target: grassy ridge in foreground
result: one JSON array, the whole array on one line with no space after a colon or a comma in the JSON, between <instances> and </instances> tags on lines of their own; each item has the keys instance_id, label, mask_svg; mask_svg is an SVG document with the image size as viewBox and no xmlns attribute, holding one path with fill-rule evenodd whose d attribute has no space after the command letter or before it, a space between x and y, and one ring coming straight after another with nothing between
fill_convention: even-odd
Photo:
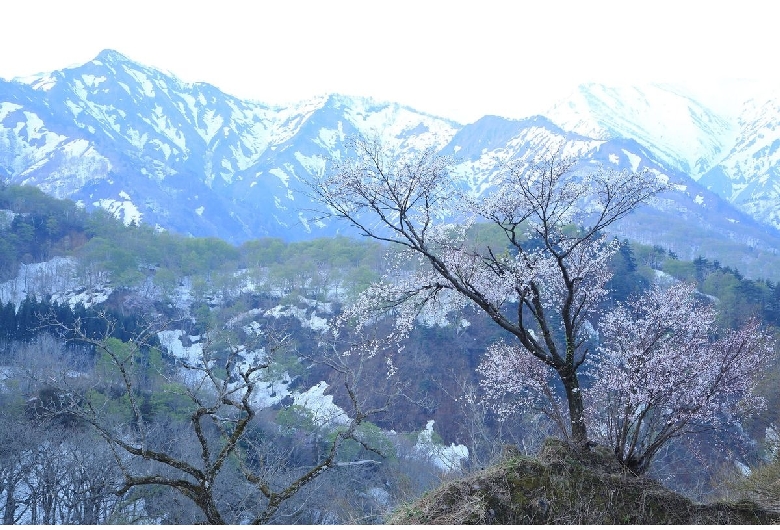
<instances>
[{"instance_id":1,"label":"grassy ridge in foreground","mask_svg":"<svg viewBox=\"0 0 780 530\"><path fill-rule=\"evenodd\" d=\"M633 476L623 471L607 448L595 447L590 454L578 458L563 443L556 440L548 440L536 458L521 456L516 450L508 449L502 462L467 477L447 483L411 504L400 507L387 521L391 524L764 524L780 522L780 514L771 513L750 502L699 505L680 495L665 489L653 480Z\"/></svg>"}]
</instances>

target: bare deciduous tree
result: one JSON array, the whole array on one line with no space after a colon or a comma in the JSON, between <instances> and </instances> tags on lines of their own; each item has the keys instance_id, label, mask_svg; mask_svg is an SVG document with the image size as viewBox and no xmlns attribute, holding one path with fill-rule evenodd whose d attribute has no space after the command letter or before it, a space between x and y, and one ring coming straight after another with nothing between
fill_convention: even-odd
<instances>
[{"instance_id":1,"label":"bare deciduous tree","mask_svg":"<svg viewBox=\"0 0 780 530\"><path fill-rule=\"evenodd\" d=\"M69 328L57 322L48 322L76 341L95 346L98 366L106 376L98 381L66 376L57 383L61 401L69 405L53 412L75 414L94 428L109 446L123 478L116 494L122 496L138 488L161 487L176 492L191 501L209 524L270 522L283 504L323 473L340 466L376 463L373 459L357 462L339 462L338 457L340 448L347 439L362 443L359 428L366 418L377 411L364 408L352 389L354 373L341 364L339 374L352 406L347 419L336 431L326 449L317 461L294 468L287 467L280 474L272 456L264 450L256 419L259 407L255 391L262 382L262 375L271 365L275 351L286 346L286 337L267 337L263 348L249 349L213 332L198 358L180 361L175 373L166 372L164 366L157 366L165 388L160 391L176 397L178 404L172 414L179 417L164 429L150 416L148 392L141 383L150 368L142 366L150 357L152 339L160 327L150 324L125 343L112 338L114 323L104 318L104 333L101 337L87 336L79 322Z\"/></svg>"}]
</instances>

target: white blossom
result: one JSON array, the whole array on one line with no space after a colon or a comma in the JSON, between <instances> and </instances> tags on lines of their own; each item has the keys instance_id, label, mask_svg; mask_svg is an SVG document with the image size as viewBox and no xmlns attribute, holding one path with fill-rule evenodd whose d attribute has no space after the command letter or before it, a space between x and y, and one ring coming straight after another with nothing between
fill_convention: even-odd
<instances>
[{"instance_id":1,"label":"white blossom","mask_svg":"<svg viewBox=\"0 0 780 530\"><path fill-rule=\"evenodd\" d=\"M763 400L752 392L757 366L764 364L773 351L773 343L755 320L737 330L724 333L718 339L715 308L698 300L693 285L678 284L670 287L655 287L643 296L616 308L601 319L599 330L602 340L594 372L595 383L588 392L592 422L601 422L603 441L614 447L621 460L630 467L643 471L654 455L668 440L705 427L717 427L738 412L752 411L763 407Z\"/></svg>"},{"instance_id":2,"label":"white blossom","mask_svg":"<svg viewBox=\"0 0 780 530\"><path fill-rule=\"evenodd\" d=\"M637 205L666 186L649 172L593 171L581 175L575 162L554 155L540 160L511 161L491 193L475 197L456 189L448 172L451 160L429 151L395 158L377 142L356 139L350 146L356 156L333 164L331 172L312 183L312 192L328 209L322 214L342 218L367 237L390 243L400 250L382 280L371 286L345 313L342 322L352 322L359 331L378 322L382 316L391 316L395 325L389 336L366 344L363 350L372 356L394 343L401 343L418 321L435 325L467 306L483 312L513 338L514 344L500 343L490 348L480 369L489 397L514 393L522 404L546 394L553 405L557 400L548 382L557 379L564 387L568 404L566 415L556 403L552 409L562 433L583 446L587 441L584 404L577 371L587 361L595 311L606 294L605 286L610 277L608 262L618 246L603 235L604 229L630 212ZM499 238L481 241L472 234L487 223Z\"/></svg>"}]
</instances>

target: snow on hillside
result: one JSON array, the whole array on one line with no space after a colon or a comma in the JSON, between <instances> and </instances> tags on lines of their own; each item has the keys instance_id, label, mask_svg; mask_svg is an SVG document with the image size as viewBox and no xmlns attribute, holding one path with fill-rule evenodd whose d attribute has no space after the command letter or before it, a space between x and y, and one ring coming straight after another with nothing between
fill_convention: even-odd
<instances>
[{"instance_id":1,"label":"snow on hillside","mask_svg":"<svg viewBox=\"0 0 780 530\"><path fill-rule=\"evenodd\" d=\"M104 275L98 275L90 286L84 286L84 280L77 275L76 262L72 257L56 257L51 260L44 262L28 264L22 264L16 277L0 284L0 302L6 305L9 301L14 304L17 310L22 301L28 296L33 296L40 300L49 295L53 296L52 301L58 303L66 303L72 307L81 302L86 307L106 301L113 290L109 287Z\"/></svg>"},{"instance_id":2,"label":"snow on hillside","mask_svg":"<svg viewBox=\"0 0 780 530\"><path fill-rule=\"evenodd\" d=\"M575 92L546 113L551 120L562 128L588 137L600 139L624 138L633 139L652 151L673 168L687 172L695 179L715 165L733 143L737 133L736 124L729 116L722 115L704 106L678 89L667 86L654 85L613 87L597 84L580 85Z\"/></svg>"},{"instance_id":3,"label":"snow on hillside","mask_svg":"<svg viewBox=\"0 0 780 530\"><path fill-rule=\"evenodd\" d=\"M332 427L347 423L349 419L345 411L333 403L333 396L324 394L328 387L327 383L323 381L303 392L290 392L289 387L292 379L286 371L282 374L268 379L257 379L256 388L251 397L251 403L261 409L267 408L279 403L288 396L292 396L294 404L302 407L309 411L315 424L322 427ZM204 356L202 337L186 335L184 330L177 329L161 331L157 333L161 345L170 354L191 366L203 366ZM236 364L236 369L239 370L259 361L265 362L266 353L262 350L239 352L243 359ZM193 383L198 381L201 376L199 372L183 367L179 370L184 380ZM259 372L261 377L265 372Z\"/></svg>"},{"instance_id":4,"label":"snow on hillside","mask_svg":"<svg viewBox=\"0 0 780 530\"><path fill-rule=\"evenodd\" d=\"M319 383L306 391L293 394L294 404L306 408L312 415L312 420L315 425L322 427L335 427L339 425L343 425L349 423L349 418L346 412L341 408L333 403L333 395L324 395L329 385L324 381L320 381Z\"/></svg>"},{"instance_id":5,"label":"snow on hillside","mask_svg":"<svg viewBox=\"0 0 780 530\"><path fill-rule=\"evenodd\" d=\"M314 310L308 315L308 310L294 306L289 306L279 305L266 311L264 315L276 318L285 317L293 317L297 319L303 327L308 328L323 333L329 329L328 319L318 316Z\"/></svg>"},{"instance_id":6,"label":"snow on hillside","mask_svg":"<svg viewBox=\"0 0 780 530\"><path fill-rule=\"evenodd\" d=\"M93 203L95 207L96 205L106 210L122 221L126 225L133 223L140 225L142 219L142 215L137 206L133 203L128 194L123 191L119 195L122 200L106 199L101 199Z\"/></svg>"},{"instance_id":7,"label":"snow on hillside","mask_svg":"<svg viewBox=\"0 0 780 530\"><path fill-rule=\"evenodd\" d=\"M174 330L167 330L159 331L157 334L161 346L167 350L169 354L192 365L197 365L201 363L203 359L203 347L198 336L187 336L185 330L176 329ZM183 337L187 337L187 346L184 345Z\"/></svg>"},{"instance_id":8,"label":"snow on hillside","mask_svg":"<svg viewBox=\"0 0 780 530\"><path fill-rule=\"evenodd\" d=\"M429 420L425 428L418 436L417 442L415 446L415 450L419 456L429 461L444 472L449 472L460 471L463 462L468 460L469 456L469 452L467 447L463 445L453 443L448 446L441 445L434 442L433 438L434 434L434 420Z\"/></svg>"}]
</instances>

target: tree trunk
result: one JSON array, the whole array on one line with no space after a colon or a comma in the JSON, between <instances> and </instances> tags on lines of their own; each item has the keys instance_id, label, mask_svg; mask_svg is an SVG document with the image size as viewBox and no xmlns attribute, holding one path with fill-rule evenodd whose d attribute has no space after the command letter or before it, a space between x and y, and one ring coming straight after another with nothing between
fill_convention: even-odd
<instances>
[{"instance_id":1,"label":"tree trunk","mask_svg":"<svg viewBox=\"0 0 780 530\"><path fill-rule=\"evenodd\" d=\"M5 507L3 521L3 525L12 525L16 523L14 518L16 510L15 488L15 484L9 478L7 485L7 499Z\"/></svg>"},{"instance_id":2,"label":"tree trunk","mask_svg":"<svg viewBox=\"0 0 780 530\"><path fill-rule=\"evenodd\" d=\"M224 525L225 523L209 490L204 488L200 493L195 500L197 505L202 511L206 517L208 524L213 525Z\"/></svg>"},{"instance_id":3,"label":"tree trunk","mask_svg":"<svg viewBox=\"0 0 780 530\"><path fill-rule=\"evenodd\" d=\"M583 398L581 390L576 372L563 369L558 372L565 389L569 412L571 435L571 442L574 447L580 450L586 449L588 444L588 438L585 420L585 410Z\"/></svg>"}]
</instances>

